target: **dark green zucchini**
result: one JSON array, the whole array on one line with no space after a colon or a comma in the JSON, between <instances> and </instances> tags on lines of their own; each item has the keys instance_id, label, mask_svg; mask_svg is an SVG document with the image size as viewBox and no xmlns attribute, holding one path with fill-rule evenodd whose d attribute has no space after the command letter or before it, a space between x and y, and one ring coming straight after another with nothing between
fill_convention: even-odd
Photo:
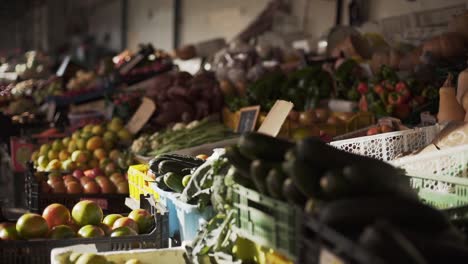
<instances>
[{"instance_id":1,"label":"dark green zucchini","mask_svg":"<svg viewBox=\"0 0 468 264\"><path fill-rule=\"evenodd\" d=\"M156 184L160 190L167 191L172 190L165 184L164 180L164 176L158 176L155 180Z\"/></svg>"},{"instance_id":2,"label":"dark green zucchini","mask_svg":"<svg viewBox=\"0 0 468 264\"><path fill-rule=\"evenodd\" d=\"M250 172L250 166L251 160L245 157L241 154L237 145L233 145L226 148L225 155L229 162L235 167L239 174L240 174L244 177L250 179L249 170Z\"/></svg>"},{"instance_id":3,"label":"dark green zucchini","mask_svg":"<svg viewBox=\"0 0 468 264\"><path fill-rule=\"evenodd\" d=\"M161 162L170 160L179 162L187 167L197 167L204 163L204 160L195 158L189 156L172 154L161 154L152 159L149 163L150 169L154 170L152 171L157 171L158 167Z\"/></svg>"},{"instance_id":4,"label":"dark green zucchini","mask_svg":"<svg viewBox=\"0 0 468 264\"><path fill-rule=\"evenodd\" d=\"M423 204L417 200L399 197L361 197L330 202L319 211L319 220L333 228L340 230L361 230L365 227L374 223L378 220L384 220L394 225L402 228L425 232L441 232L450 228L451 224L442 212Z\"/></svg>"},{"instance_id":5,"label":"dark green zucchini","mask_svg":"<svg viewBox=\"0 0 468 264\"><path fill-rule=\"evenodd\" d=\"M170 160L165 160L161 162L160 162L158 166L158 170L160 174L165 174L171 172L182 175L184 175L191 172L192 166L182 163L178 161Z\"/></svg>"},{"instance_id":6,"label":"dark green zucchini","mask_svg":"<svg viewBox=\"0 0 468 264\"><path fill-rule=\"evenodd\" d=\"M277 168L272 168L268 173L266 180L266 186L268 194L272 197L278 199L283 200L284 198L282 191L283 182L284 182L287 177L286 175L281 169Z\"/></svg>"},{"instance_id":7,"label":"dark green zucchini","mask_svg":"<svg viewBox=\"0 0 468 264\"><path fill-rule=\"evenodd\" d=\"M184 176L182 176L173 172L169 172L165 174L164 175L164 182L166 185L167 186L175 192L180 193L184 190L184 187L182 183L182 180Z\"/></svg>"},{"instance_id":8,"label":"dark green zucchini","mask_svg":"<svg viewBox=\"0 0 468 264\"><path fill-rule=\"evenodd\" d=\"M294 143L285 140L272 137L264 134L258 133L244 133L240 138L238 143L239 151L245 156L251 159L251 160L258 159L269 161L274 161L278 162L283 160L286 152L294 146Z\"/></svg>"},{"instance_id":9,"label":"dark green zucchini","mask_svg":"<svg viewBox=\"0 0 468 264\"><path fill-rule=\"evenodd\" d=\"M285 160L282 166L285 172L293 181L297 188L304 196L308 197L320 198L322 195L320 188L320 179L323 173L323 171L319 166L313 167L310 166L304 162L296 158L294 152L288 152L287 156L288 160Z\"/></svg>"},{"instance_id":10,"label":"dark green zucchini","mask_svg":"<svg viewBox=\"0 0 468 264\"><path fill-rule=\"evenodd\" d=\"M251 178L253 181L256 188L259 192L263 194L267 194L266 179L269 172L272 167L272 165L267 163L267 162L260 160L253 160L250 166L250 174Z\"/></svg>"},{"instance_id":11,"label":"dark green zucchini","mask_svg":"<svg viewBox=\"0 0 468 264\"><path fill-rule=\"evenodd\" d=\"M282 191L285 198L289 203L295 204L300 206L304 206L307 200L307 197L305 196L299 191L291 178L287 178L283 183Z\"/></svg>"}]
</instances>

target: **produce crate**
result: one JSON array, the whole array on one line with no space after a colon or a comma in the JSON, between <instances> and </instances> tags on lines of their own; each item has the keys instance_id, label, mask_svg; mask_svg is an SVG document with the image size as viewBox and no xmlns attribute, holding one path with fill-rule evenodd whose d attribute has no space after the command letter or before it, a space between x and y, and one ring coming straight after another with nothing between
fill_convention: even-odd
<instances>
[{"instance_id":1,"label":"produce crate","mask_svg":"<svg viewBox=\"0 0 468 264\"><path fill-rule=\"evenodd\" d=\"M330 135L339 135L357 130L368 126L374 124L375 118L373 114L369 112L358 112L353 115L345 122L341 123L338 125L332 125L324 123L322 124L318 124L318 128L324 131ZM234 130L236 130L238 124L240 119L240 111L232 112L227 108L223 108L222 113L223 119L223 123L228 127ZM283 136L291 137L294 131L293 122L288 118L283 125L279 134ZM259 127L264 119L268 113L260 113L258 118L256 127ZM336 112L331 115L338 117L344 113Z\"/></svg>"},{"instance_id":2,"label":"produce crate","mask_svg":"<svg viewBox=\"0 0 468 264\"><path fill-rule=\"evenodd\" d=\"M140 200L140 195L145 195L150 194L154 196L156 200L158 195L150 186L150 182L145 179L149 166L146 164L140 164L138 165L134 165L130 166L127 173L128 177L130 197L136 200Z\"/></svg>"},{"instance_id":3,"label":"produce crate","mask_svg":"<svg viewBox=\"0 0 468 264\"><path fill-rule=\"evenodd\" d=\"M180 240L180 233L179 222L177 218L177 214L175 205L174 205L173 201L170 197L172 196L173 192L165 191L159 188L155 182L150 182L149 184L152 189L158 194L156 201L166 208L168 212L169 216L169 236L172 238L179 238Z\"/></svg>"},{"instance_id":4,"label":"produce crate","mask_svg":"<svg viewBox=\"0 0 468 264\"><path fill-rule=\"evenodd\" d=\"M381 259L371 254L354 242L350 240L311 217L306 217L302 232L303 235L301 239L298 259L297 263L338 263L371 264L384 264L385 262Z\"/></svg>"},{"instance_id":5,"label":"produce crate","mask_svg":"<svg viewBox=\"0 0 468 264\"><path fill-rule=\"evenodd\" d=\"M34 171L31 165L26 174L26 182L25 186L26 190L26 201L27 209L31 212L40 213L49 205L53 203L59 203L71 210L75 204L82 200L91 200L97 202L102 209L104 213L125 213L130 211L125 205L126 194L65 194L43 193L41 190L41 183L37 181L36 177L34 175Z\"/></svg>"},{"instance_id":6,"label":"produce crate","mask_svg":"<svg viewBox=\"0 0 468 264\"><path fill-rule=\"evenodd\" d=\"M195 238L202 223L206 223L216 214L211 206L207 207L202 211L198 209L197 205L193 205L185 203L179 200L176 195L169 196L175 207L176 212L179 225L180 235L181 241L191 241Z\"/></svg>"},{"instance_id":7,"label":"produce crate","mask_svg":"<svg viewBox=\"0 0 468 264\"><path fill-rule=\"evenodd\" d=\"M382 160L387 161L393 160L398 155L405 152L416 150L430 144L441 130L441 126L437 125L412 129L375 135L336 141L331 142L330 145L349 152Z\"/></svg>"},{"instance_id":8,"label":"produce crate","mask_svg":"<svg viewBox=\"0 0 468 264\"><path fill-rule=\"evenodd\" d=\"M302 220L301 209L294 207L287 203L263 195L255 191L236 184L233 188L233 206L237 212L236 227L236 231L240 236L248 239L262 246L275 250L289 258L295 260L298 253L298 243L300 235L300 228Z\"/></svg>"},{"instance_id":9,"label":"produce crate","mask_svg":"<svg viewBox=\"0 0 468 264\"><path fill-rule=\"evenodd\" d=\"M420 198L426 202L440 209L445 209L464 205L468 205L468 145L463 145L438 151L400 158L391 162L392 165L405 169L408 176L411 177L410 181L411 185L418 193Z\"/></svg>"},{"instance_id":10,"label":"produce crate","mask_svg":"<svg viewBox=\"0 0 468 264\"><path fill-rule=\"evenodd\" d=\"M167 215L161 215L154 210L152 213L155 218L156 226L151 233L137 236L115 237L91 238L78 238L59 240L52 240L40 239L25 241L18 240L14 241L0 241L0 263L31 264L45 264L50 263L52 249L82 244L94 244L99 252L108 251L114 251L151 248L166 248L168 245L167 220Z\"/></svg>"},{"instance_id":11,"label":"produce crate","mask_svg":"<svg viewBox=\"0 0 468 264\"><path fill-rule=\"evenodd\" d=\"M144 249L125 251L121 251L103 252L99 254L105 256L107 260L116 263L124 263L131 259L138 259L141 264L160 263L183 264L187 263L186 260L186 252L184 248L178 247L180 248L160 249ZM78 252L73 250L73 248L60 248L52 250L51 258L51 264L61 264L58 260L64 253L69 251ZM95 251L79 250L79 253L95 253Z\"/></svg>"}]
</instances>

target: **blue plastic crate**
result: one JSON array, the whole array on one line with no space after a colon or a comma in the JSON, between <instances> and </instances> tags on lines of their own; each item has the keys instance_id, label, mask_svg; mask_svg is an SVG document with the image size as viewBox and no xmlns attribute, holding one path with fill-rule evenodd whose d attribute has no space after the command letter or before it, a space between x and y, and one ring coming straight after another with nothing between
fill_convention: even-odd
<instances>
[{"instance_id":1,"label":"blue plastic crate","mask_svg":"<svg viewBox=\"0 0 468 264\"><path fill-rule=\"evenodd\" d=\"M149 183L151 187L159 196L159 200L156 202L158 202L167 209L169 216L169 236L173 238L178 236L178 234L180 234L179 222L177 216L176 208L171 198L172 197L174 193L173 192L165 191L159 188L155 182L150 182L152 183Z\"/></svg>"},{"instance_id":2,"label":"blue plastic crate","mask_svg":"<svg viewBox=\"0 0 468 264\"><path fill-rule=\"evenodd\" d=\"M198 209L197 205L193 205L185 203L177 199L176 195L172 195L170 198L175 206L176 211L179 224L180 231L181 241L189 241L193 240L196 236L198 232L199 227L204 223L210 220L214 215L214 211L212 207L206 207L202 212Z\"/></svg>"}]
</instances>

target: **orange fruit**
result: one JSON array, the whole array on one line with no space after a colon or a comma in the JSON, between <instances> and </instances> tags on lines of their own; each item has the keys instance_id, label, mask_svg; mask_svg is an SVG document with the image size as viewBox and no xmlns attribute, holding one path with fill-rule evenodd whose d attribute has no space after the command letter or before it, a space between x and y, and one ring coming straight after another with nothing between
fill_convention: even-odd
<instances>
[{"instance_id":1,"label":"orange fruit","mask_svg":"<svg viewBox=\"0 0 468 264\"><path fill-rule=\"evenodd\" d=\"M47 155L49 160L59 159L58 158L58 156L59 152L55 150L50 150Z\"/></svg>"},{"instance_id":2,"label":"orange fruit","mask_svg":"<svg viewBox=\"0 0 468 264\"><path fill-rule=\"evenodd\" d=\"M120 151L115 149L111 151L110 150L109 157L110 159L114 161L117 161L118 159L121 155Z\"/></svg>"},{"instance_id":3,"label":"orange fruit","mask_svg":"<svg viewBox=\"0 0 468 264\"><path fill-rule=\"evenodd\" d=\"M99 161L97 159L93 159L89 161L88 164L90 168L98 168L99 166Z\"/></svg>"},{"instance_id":4,"label":"orange fruit","mask_svg":"<svg viewBox=\"0 0 468 264\"><path fill-rule=\"evenodd\" d=\"M102 147L103 147L104 143L104 142L101 137L97 136L92 136L86 143L86 149L92 151L93 151Z\"/></svg>"},{"instance_id":5,"label":"orange fruit","mask_svg":"<svg viewBox=\"0 0 468 264\"><path fill-rule=\"evenodd\" d=\"M72 227L71 227L67 225L59 225L52 228L48 235L49 238L54 239L63 239L72 238L76 237L76 234Z\"/></svg>"},{"instance_id":6,"label":"orange fruit","mask_svg":"<svg viewBox=\"0 0 468 264\"><path fill-rule=\"evenodd\" d=\"M97 203L87 200L78 202L73 208L72 211L72 217L74 222L80 226L91 225L98 225L102 222L103 218L103 214L102 210Z\"/></svg>"},{"instance_id":7,"label":"orange fruit","mask_svg":"<svg viewBox=\"0 0 468 264\"><path fill-rule=\"evenodd\" d=\"M78 234L79 237L87 238L98 237L104 237L105 235L104 231L100 228L98 226L92 225L86 225L79 229ZM94 263L92 262L87 262L90 263Z\"/></svg>"},{"instance_id":8,"label":"orange fruit","mask_svg":"<svg viewBox=\"0 0 468 264\"><path fill-rule=\"evenodd\" d=\"M19 218L16 224L16 229L18 233L22 238L26 239L41 238L46 236L49 230L47 222L41 215L29 213L26 213Z\"/></svg>"},{"instance_id":9,"label":"orange fruit","mask_svg":"<svg viewBox=\"0 0 468 264\"><path fill-rule=\"evenodd\" d=\"M69 210L63 205L58 203L54 203L46 207L43 212L42 217L46 220L49 227L50 228L51 228L55 226L68 224L67 223L71 220L71 216Z\"/></svg>"},{"instance_id":10,"label":"orange fruit","mask_svg":"<svg viewBox=\"0 0 468 264\"><path fill-rule=\"evenodd\" d=\"M70 156L69 152L65 150L61 150L58 155L60 161L64 161L68 159Z\"/></svg>"},{"instance_id":11,"label":"orange fruit","mask_svg":"<svg viewBox=\"0 0 468 264\"><path fill-rule=\"evenodd\" d=\"M99 148L95 150L94 150L93 154L95 158L98 158L96 159L101 160L107 157L107 153L103 148Z\"/></svg>"}]
</instances>

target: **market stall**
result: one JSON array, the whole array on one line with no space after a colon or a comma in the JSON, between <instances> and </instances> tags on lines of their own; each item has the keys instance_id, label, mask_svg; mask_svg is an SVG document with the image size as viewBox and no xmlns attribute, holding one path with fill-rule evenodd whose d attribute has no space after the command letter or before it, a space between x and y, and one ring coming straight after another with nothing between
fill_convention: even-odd
<instances>
[{"instance_id":1,"label":"market stall","mask_svg":"<svg viewBox=\"0 0 468 264\"><path fill-rule=\"evenodd\" d=\"M464 263L468 261L467 231L468 227L468 123L468 41L466 34L467 13L452 18L445 30L411 45L381 37L379 32L368 33L361 28L336 28L329 33L327 52L311 51L291 40L288 47L273 44L260 37L274 27L274 15L287 9L273 0L258 17L232 41L217 39L183 47L172 52L156 49L150 44L141 45L137 51L126 50L90 69L66 57L56 72L51 69L49 57L39 53L27 53L17 67L0 67L4 77L15 73L16 78L0 78L1 125L10 128L2 132L0 170L2 184L15 177L12 197L21 196L26 202L2 200L0 219L0 263L303 263L353 263L357 264L394 263ZM195 73L186 72L175 61L203 57ZM6 215L10 208L21 209L17 216Z\"/></svg>"}]
</instances>

